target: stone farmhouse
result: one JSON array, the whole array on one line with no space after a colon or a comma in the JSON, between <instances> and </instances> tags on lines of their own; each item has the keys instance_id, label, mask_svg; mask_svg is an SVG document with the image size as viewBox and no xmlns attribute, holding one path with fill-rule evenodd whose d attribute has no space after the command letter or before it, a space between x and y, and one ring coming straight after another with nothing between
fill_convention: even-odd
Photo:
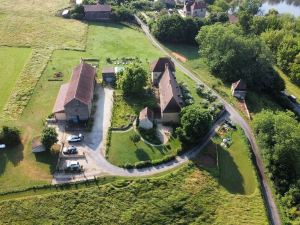
<instances>
[{"instance_id":1,"label":"stone farmhouse","mask_svg":"<svg viewBox=\"0 0 300 225\"><path fill-rule=\"evenodd\" d=\"M234 83L232 83L231 88L232 95L237 98L240 99L244 100L246 96L247 89L247 85L246 84L243 80L240 80Z\"/></svg>"},{"instance_id":2,"label":"stone farmhouse","mask_svg":"<svg viewBox=\"0 0 300 225\"><path fill-rule=\"evenodd\" d=\"M73 69L72 76L70 82L62 85L59 91L53 110L54 116L56 120L63 121L70 121L74 122L85 121L89 119L91 114L92 104L94 94L94 90L96 81L95 79L96 75L96 70L93 66L82 61L82 62Z\"/></svg>"},{"instance_id":3,"label":"stone farmhouse","mask_svg":"<svg viewBox=\"0 0 300 225\"><path fill-rule=\"evenodd\" d=\"M205 0L186 0L184 4L183 13L184 11L185 16L189 16L194 17L204 18L206 14L206 9L207 7L205 2L203 1Z\"/></svg>"},{"instance_id":4,"label":"stone farmhouse","mask_svg":"<svg viewBox=\"0 0 300 225\"><path fill-rule=\"evenodd\" d=\"M85 16L84 19L88 21L106 21L111 19L111 6L109 5L105 5L97 4L95 5L83 5L84 9Z\"/></svg>"},{"instance_id":5,"label":"stone farmhouse","mask_svg":"<svg viewBox=\"0 0 300 225\"><path fill-rule=\"evenodd\" d=\"M179 116L181 109L184 105L182 98L182 94L179 86L176 80L175 73L175 66L171 59L167 57L162 57L157 60L151 64L150 68L152 73L152 80L153 86L158 88L159 95L160 117L160 122L167 123L179 123Z\"/></svg>"}]
</instances>

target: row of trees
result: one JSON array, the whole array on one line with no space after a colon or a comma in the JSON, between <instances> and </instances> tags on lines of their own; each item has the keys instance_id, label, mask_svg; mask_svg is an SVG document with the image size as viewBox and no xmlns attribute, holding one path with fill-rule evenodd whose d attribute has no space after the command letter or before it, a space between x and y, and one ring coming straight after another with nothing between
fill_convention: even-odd
<instances>
[{"instance_id":1,"label":"row of trees","mask_svg":"<svg viewBox=\"0 0 300 225\"><path fill-rule=\"evenodd\" d=\"M151 31L155 37L159 40L164 42L179 43L196 44L195 38L203 25L212 24L218 22L224 22L228 21L228 17L226 13L219 12L221 13L211 13L208 18L204 19L196 18L189 17L183 18L178 14L171 14L173 15L165 14L160 14L156 20L152 20L149 24Z\"/></svg>"},{"instance_id":2,"label":"row of trees","mask_svg":"<svg viewBox=\"0 0 300 225\"><path fill-rule=\"evenodd\" d=\"M264 41L271 51L273 55L274 62L290 77L292 81L300 86L300 19L289 15L279 15L276 10L272 10L264 16L256 16L257 13L261 5L261 1L254 1L246 0L239 11L239 24L246 35L256 35Z\"/></svg>"},{"instance_id":3,"label":"row of trees","mask_svg":"<svg viewBox=\"0 0 300 225\"><path fill-rule=\"evenodd\" d=\"M235 25L229 25L216 24L208 26L203 26L196 39L200 48L200 55L205 58L210 68L212 73L219 77L226 82L232 82L243 78L251 89L266 91L273 93L278 93L284 89L284 83L272 67L272 62L270 53L263 42L259 38L251 36L251 37L243 35L243 30L239 27Z\"/></svg>"},{"instance_id":4,"label":"row of trees","mask_svg":"<svg viewBox=\"0 0 300 225\"><path fill-rule=\"evenodd\" d=\"M290 217L295 217L300 206L300 176L298 162L299 164L300 144L300 126L298 122L294 117L292 113L264 111L258 114L257 114L253 122L254 126L254 131L257 136L258 141L261 147L268 171L271 173L271 179L273 180L277 193L279 193Z\"/></svg>"}]
</instances>

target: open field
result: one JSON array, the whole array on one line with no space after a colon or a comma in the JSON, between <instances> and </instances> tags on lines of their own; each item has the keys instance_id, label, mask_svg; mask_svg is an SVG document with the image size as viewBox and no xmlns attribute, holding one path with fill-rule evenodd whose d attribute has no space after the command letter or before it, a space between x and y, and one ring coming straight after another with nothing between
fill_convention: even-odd
<instances>
[{"instance_id":1,"label":"open field","mask_svg":"<svg viewBox=\"0 0 300 225\"><path fill-rule=\"evenodd\" d=\"M1 47L0 50L0 81L1 79L0 86L0 112L1 112L8 99L11 94L14 87L18 78L19 78L20 73L29 57L31 52L31 48L15 48Z\"/></svg>"},{"instance_id":2,"label":"open field","mask_svg":"<svg viewBox=\"0 0 300 225\"><path fill-rule=\"evenodd\" d=\"M102 224L202 224L253 224L262 225L268 223L261 196L257 191L251 195L233 195L228 193L223 187L219 185L216 179L199 164L190 162L190 163L166 175L162 175L154 178L146 178L119 180L113 182L101 184L101 180L97 185L88 188L70 191L62 191L39 195L28 198L13 199L0 202L0 223L8 223L35 224L56 223L59 217L59 223Z\"/></svg>"}]
</instances>

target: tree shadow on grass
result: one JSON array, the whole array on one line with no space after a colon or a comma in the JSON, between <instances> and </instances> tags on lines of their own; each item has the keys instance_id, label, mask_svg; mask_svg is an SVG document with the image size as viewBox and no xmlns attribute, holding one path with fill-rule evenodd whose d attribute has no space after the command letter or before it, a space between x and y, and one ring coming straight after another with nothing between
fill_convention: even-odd
<instances>
[{"instance_id":1,"label":"tree shadow on grass","mask_svg":"<svg viewBox=\"0 0 300 225\"><path fill-rule=\"evenodd\" d=\"M36 161L40 162L41 163L48 164L49 166L49 170L52 175L55 172L56 166L58 159L58 155L54 155L49 152L51 151L46 151L44 152L36 153L35 155Z\"/></svg>"},{"instance_id":2,"label":"tree shadow on grass","mask_svg":"<svg viewBox=\"0 0 300 225\"><path fill-rule=\"evenodd\" d=\"M227 150L223 149L220 145L216 145L211 140L204 150L196 157L192 160L195 166L202 170L206 171L213 177L217 180L219 184L225 188L229 193L236 194L245 194L244 183L244 179L239 171L237 166L232 157Z\"/></svg>"},{"instance_id":3,"label":"tree shadow on grass","mask_svg":"<svg viewBox=\"0 0 300 225\"><path fill-rule=\"evenodd\" d=\"M218 146L219 162L220 177L219 182L221 185L227 189L227 191L233 194L245 194L244 181L244 179L232 157L229 153L228 150L223 149L221 146Z\"/></svg>"},{"instance_id":4,"label":"tree shadow on grass","mask_svg":"<svg viewBox=\"0 0 300 225\"><path fill-rule=\"evenodd\" d=\"M147 152L144 152L146 151L142 148L137 148L135 151L135 153L137 157L140 161L143 161L150 160L150 158Z\"/></svg>"},{"instance_id":5,"label":"tree shadow on grass","mask_svg":"<svg viewBox=\"0 0 300 225\"><path fill-rule=\"evenodd\" d=\"M0 175L4 173L7 163L10 162L14 165L12 166L16 166L23 160L24 156L23 154L24 146L21 144L17 145L19 146L13 147L7 147L6 149L0 150Z\"/></svg>"}]
</instances>

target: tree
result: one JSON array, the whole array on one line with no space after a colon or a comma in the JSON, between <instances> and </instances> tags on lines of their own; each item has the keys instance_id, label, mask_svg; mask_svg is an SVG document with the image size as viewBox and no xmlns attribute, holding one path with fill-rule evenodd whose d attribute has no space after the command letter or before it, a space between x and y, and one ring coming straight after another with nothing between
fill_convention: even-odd
<instances>
[{"instance_id":1,"label":"tree","mask_svg":"<svg viewBox=\"0 0 300 225\"><path fill-rule=\"evenodd\" d=\"M197 41L200 48L200 55L206 59L212 73L219 77L226 82L233 82L240 79L244 79L249 87L256 90L269 91L267 92L277 94L284 89L284 83L283 81L274 70L272 66L272 58L270 52L262 41L256 37L243 36L243 31L238 27L234 25L228 25L224 26L221 24L214 24L214 25L202 27L197 37Z\"/></svg>"},{"instance_id":2,"label":"tree","mask_svg":"<svg viewBox=\"0 0 300 225\"><path fill-rule=\"evenodd\" d=\"M291 64L293 63L296 56L299 52L300 50L300 46L298 43L298 39L289 34L287 34L283 39L281 43L279 44L277 54L277 63L282 70L287 73L289 73Z\"/></svg>"},{"instance_id":3,"label":"tree","mask_svg":"<svg viewBox=\"0 0 300 225\"><path fill-rule=\"evenodd\" d=\"M144 87L146 86L147 82L147 73L144 68L137 64L133 64L128 66L127 66L124 71L119 74L117 82L118 88L122 89L125 95L129 95L140 94L144 92Z\"/></svg>"},{"instance_id":4,"label":"tree","mask_svg":"<svg viewBox=\"0 0 300 225\"><path fill-rule=\"evenodd\" d=\"M113 7L112 14L112 19L115 21L132 21L134 19L133 12L131 9L124 6L120 6L116 7Z\"/></svg>"},{"instance_id":5,"label":"tree","mask_svg":"<svg viewBox=\"0 0 300 225\"><path fill-rule=\"evenodd\" d=\"M170 16L168 15L164 15L158 18L156 23L153 25L152 30L153 33L156 38L161 41L174 42L183 42L185 38L185 32L184 34L185 24L184 19L180 16L176 14L174 14Z\"/></svg>"},{"instance_id":6,"label":"tree","mask_svg":"<svg viewBox=\"0 0 300 225\"><path fill-rule=\"evenodd\" d=\"M194 20L194 19L190 17L186 17L184 23L185 21L185 27L184 25L185 33L185 38L184 38L186 43L191 44L196 44L196 42L195 38L197 35L199 31L200 27L198 27L198 25Z\"/></svg>"},{"instance_id":7,"label":"tree","mask_svg":"<svg viewBox=\"0 0 300 225\"><path fill-rule=\"evenodd\" d=\"M73 9L70 10L70 16L72 19L76 19L80 20L84 18L85 14L84 12L84 8L83 5L75 5Z\"/></svg>"},{"instance_id":8,"label":"tree","mask_svg":"<svg viewBox=\"0 0 300 225\"><path fill-rule=\"evenodd\" d=\"M257 115L253 121L254 129L256 135L259 143L262 148L263 156L266 160L268 169L271 174L271 178L275 185L276 191L282 195L288 191L291 185L295 183L297 179L297 156L300 152L300 139L299 135L300 131L300 125L294 117L292 113L280 112L263 111Z\"/></svg>"},{"instance_id":9,"label":"tree","mask_svg":"<svg viewBox=\"0 0 300 225\"><path fill-rule=\"evenodd\" d=\"M20 131L15 127L13 127L3 126L2 131L0 134L0 142L2 142L8 146L11 147L18 145L21 141L20 136Z\"/></svg>"},{"instance_id":10,"label":"tree","mask_svg":"<svg viewBox=\"0 0 300 225\"><path fill-rule=\"evenodd\" d=\"M299 52L295 58L294 62L292 63L290 68L291 72L290 74L291 80L299 86L300 86L300 54Z\"/></svg>"},{"instance_id":11,"label":"tree","mask_svg":"<svg viewBox=\"0 0 300 225\"><path fill-rule=\"evenodd\" d=\"M47 149L45 150L50 150L50 149L54 143L55 144L58 140L57 138L58 136L58 135L55 129L56 128L49 127L45 127L42 132L41 137L41 141L44 146Z\"/></svg>"},{"instance_id":12,"label":"tree","mask_svg":"<svg viewBox=\"0 0 300 225\"><path fill-rule=\"evenodd\" d=\"M199 140L205 136L211 127L212 123L212 116L208 110L203 108L199 107L199 105L189 105L191 106L187 106L181 111L180 116L180 126L176 129L176 133L181 141L186 144L194 144L198 142L199 142Z\"/></svg>"},{"instance_id":13,"label":"tree","mask_svg":"<svg viewBox=\"0 0 300 225\"><path fill-rule=\"evenodd\" d=\"M266 30L265 32L261 33L261 38L264 42L267 45L274 55L276 56L278 48L280 42L281 43L286 33L284 30Z\"/></svg>"}]
</instances>

